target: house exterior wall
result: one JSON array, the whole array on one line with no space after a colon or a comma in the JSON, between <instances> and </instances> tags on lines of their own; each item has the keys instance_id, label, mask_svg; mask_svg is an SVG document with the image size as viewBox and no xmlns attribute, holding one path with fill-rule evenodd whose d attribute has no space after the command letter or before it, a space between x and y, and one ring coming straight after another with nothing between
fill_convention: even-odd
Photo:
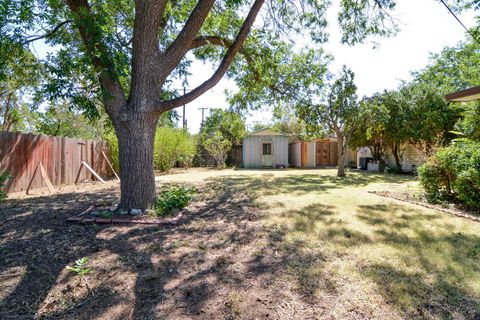
<instances>
[{"instance_id":1,"label":"house exterior wall","mask_svg":"<svg viewBox=\"0 0 480 320\"><path fill-rule=\"evenodd\" d=\"M294 142L289 145L289 165L295 167L300 168L301 166L301 142Z\"/></svg>"},{"instance_id":2,"label":"house exterior wall","mask_svg":"<svg viewBox=\"0 0 480 320\"><path fill-rule=\"evenodd\" d=\"M417 168L424 163L425 160L422 154L410 144L406 144L403 148L405 148L403 153L403 157L401 157L402 169L405 172L411 172L416 171ZM392 167L396 166L395 159L393 155L387 147L385 157L385 161L387 166Z\"/></svg>"},{"instance_id":3,"label":"house exterior wall","mask_svg":"<svg viewBox=\"0 0 480 320\"><path fill-rule=\"evenodd\" d=\"M280 165L288 166L288 137L278 135L274 136L266 135L252 135L244 138L243 143L243 164L244 168L261 168L262 166L261 155L262 157L262 144L265 142L272 142L272 161L273 167Z\"/></svg>"}]
</instances>

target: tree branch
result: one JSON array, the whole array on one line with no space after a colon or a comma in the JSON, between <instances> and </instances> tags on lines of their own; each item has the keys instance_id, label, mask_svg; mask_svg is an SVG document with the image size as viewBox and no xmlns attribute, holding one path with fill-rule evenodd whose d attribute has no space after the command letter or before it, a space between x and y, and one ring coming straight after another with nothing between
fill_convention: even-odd
<instances>
[{"instance_id":1,"label":"tree branch","mask_svg":"<svg viewBox=\"0 0 480 320\"><path fill-rule=\"evenodd\" d=\"M69 23L75 22L72 20L67 20L65 21L64 21L59 24L51 30L43 35L31 37L22 43L22 45L31 43L32 42L42 39L47 38L51 36L57 32L60 28Z\"/></svg>"},{"instance_id":2,"label":"tree branch","mask_svg":"<svg viewBox=\"0 0 480 320\"><path fill-rule=\"evenodd\" d=\"M177 66L190 48L193 40L197 35L205 20L213 6L215 0L199 0L193 11L191 13L184 26L174 41L170 45L160 56L158 67L158 78L160 83L163 83L164 81Z\"/></svg>"},{"instance_id":3,"label":"tree branch","mask_svg":"<svg viewBox=\"0 0 480 320\"><path fill-rule=\"evenodd\" d=\"M216 85L220 81L227 71L232 63L235 57L242 47L261 8L265 0L255 0L234 42L228 49L224 57L219 66L212 76L212 77L190 92L184 95L174 99L160 102L154 107L156 111L163 112L167 111L188 103L192 101Z\"/></svg>"},{"instance_id":4,"label":"tree branch","mask_svg":"<svg viewBox=\"0 0 480 320\"><path fill-rule=\"evenodd\" d=\"M196 49L206 45L213 45L222 46L228 49L232 46L232 42L225 38L218 36L201 36L194 39L190 48L191 49ZM254 74L255 80L258 81L260 80L260 75L254 66L254 62L252 57L243 47L237 52L243 55L247 63Z\"/></svg>"},{"instance_id":5,"label":"tree branch","mask_svg":"<svg viewBox=\"0 0 480 320\"><path fill-rule=\"evenodd\" d=\"M114 68L114 64L103 41L100 31L97 27L95 19L91 12L91 9L88 0L66 0L67 4L70 9L75 15L75 22L79 31L82 41L86 48L87 53L92 61L92 63L102 89L103 99L107 113L115 120L118 110L122 107L126 105L126 101L123 90L120 83L116 72Z\"/></svg>"}]
</instances>

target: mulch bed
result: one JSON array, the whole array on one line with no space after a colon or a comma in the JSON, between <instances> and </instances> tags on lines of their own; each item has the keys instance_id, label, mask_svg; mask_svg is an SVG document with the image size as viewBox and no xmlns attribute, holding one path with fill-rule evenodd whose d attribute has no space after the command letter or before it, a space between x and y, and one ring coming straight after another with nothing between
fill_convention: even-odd
<instances>
[{"instance_id":1,"label":"mulch bed","mask_svg":"<svg viewBox=\"0 0 480 320\"><path fill-rule=\"evenodd\" d=\"M451 204L447 206L438 204L432 204L425 201L427 200L420 199L410 193L406 192L375 191L368 191L369 193L377 195L382 197L389 198L405 202L436 210L454 215L460 217L468 219L475 221L480 222L480 212L470 211L466 210L455 205L456 204Z\"/></svg>"}]
</instances>

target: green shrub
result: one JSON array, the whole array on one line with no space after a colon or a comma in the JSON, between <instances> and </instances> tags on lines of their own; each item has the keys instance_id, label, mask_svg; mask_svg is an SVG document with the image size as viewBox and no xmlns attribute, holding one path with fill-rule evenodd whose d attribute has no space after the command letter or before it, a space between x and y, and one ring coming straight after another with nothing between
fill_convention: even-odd
<instances>
[{"instance_id":1,"label":"green shrub","mask_svg":"<svg viewBox=\"0 0 480 320\"><path fill-rule=\"evenodd\" d=\"M194 188L178 185L171 185L169 186L164 186L161 192L158 194L155 205L155 211L158 216L172 214L178 210L186 207L193 198L195 194L195 190Z\"/></svg>"},{"instance_id":2,"label":"green shrub","mask_svg":"<svg viewBox=\"0 0 480 320\"><path fill-rule=\"evenodd\" d=\"M438 150L424 165L419 168L419 173L420 183L429 199L436 202L446 200L460 201L466 206L472 209L480 209L480 143L468 140L462 140L456 142L449 146Z\"/></svg>"},{"instance_id":3,"label":"green shrub","mask_svg":"<svg viewBox=\"0 0 480 320\"><path fill-rule=\"evenodd\" d=\"M154 162L155 168L161 171L167 171L175 166L176 163L183 167L187 167L191 166L194 157L196 153L196 147L193 139L191 135L183 129L179 128L162 127L157 129L154 148Z\"/></svg>"},{"instance_id":4,"label":"green shrub","mask_svg":"<svg viewBox=\"0 0 480 320\"><path fill-rule=\"evenodd\" d=\"M3 191L2 188L4 186L4 182L11 177L8 172L2 172L4 173L0 174L0 201L6 200L7 196L6 192Z\"/></svg>"},{"instance_id":5,"label":"green shrub","mask_svg":"<svg viewBox=\"0 0 480 320\"><path fill-rule=\"evenodd\" d=\"M104 134L103 139L109 144L111 160L112 160L112 166L114 167L115 171L119 172L119 149L118 140L114 130L112 130Z\"/></svg>"}]
</instances>

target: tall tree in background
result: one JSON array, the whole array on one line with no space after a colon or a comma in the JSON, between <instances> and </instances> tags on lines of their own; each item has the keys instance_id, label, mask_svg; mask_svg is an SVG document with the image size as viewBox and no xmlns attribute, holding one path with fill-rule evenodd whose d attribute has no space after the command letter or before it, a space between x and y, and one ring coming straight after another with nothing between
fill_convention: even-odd
<instances>
[{"instance_id":1,"label":"tall tree in background","mask_svg":"<svg viewBox=\"0 0 480 320\"><path fill-rule=\"evenodd\" d=\"M371 108L376 110L377 114L371 124L377 129L372 132L387 146L394 158L396 166L396 170L401 173L402 169L402 162L405 143L408 142L411 134L410 125L409 121L412 119L409 114L409 101L398 91L384 91L383 93L372 96L374 97L368 102L375 105Z\"/></svg>"},{"instance_id":2,"label":"tall tree in background","mask_svg":"<svg viewBox=\"0 0 480 320\"><path fill-rule=\"evenodd\" d=\"M396 171L402 172L403 153L407 142L412 145L426 158L434 153L437 148L450 142L453 137L451 133L459 117L459 109L447 104L442 93L438 91L438 87L423 83L412 82L403 84L398 90L385 91L375 95L367 101L365 107L369 114L355 131L353 137L351 145L358 147L362 145L371 147L372 155L377 158L376 150L381 150L385 145L395 159Z\"/></svg>"},{"instance_id":3,"label":"tall tree in background","mask_svg":"<svg viewBox=\"0 0 480 320\"><path fill-rule=\"evenodd\" d=\"M298 115L305 123L309 132L318 134L334 132L337 138L338 144L338 165L337 176L341 177L345 176L345 166L347 159L348 146L351 136L363 117L362 108L364 103L358 100L356 93L357 88L354 82L354 75L352 71L344 66L337 78L331 84L326 86L325 101L318 103L312 101L304 100L297 105ZM322 95L323 88L319 87L312 92L317 92L318 96Z\"/></svg>"},{"instance_id":4,"label":"tall tree in background","mask_svg":"<svg viewBox=\"0 0 480 320\"><path fill-rule=\"evenodd\" d=\"M241 142L246 133L245 123L241 116L236 112L219 109L212 109L210 114L202 126L200 133L200 140L202 145L205 149L215 160L217 167L224 168L226 158L233 145Z\"/></svg>"},{"instance_id":5,"label":"tall tree in background","mask_svg":"<svg viewBox=\"0 0 480 320\"><path fill-rule=\"evenodd\" d=\"M31 53L20 46L12 45L7 55L3 55L2 59L4 59L0 65L0 108L1 130L6 131L10 131L21 126L22 119L21 110L27 97L33 95L33 90L39 83L42 72L41 65Z\"/></svg>"},{"instance_id":6,"label":"tall tree in background","mask_svg":"<svg viewBox=\"0 0 480 320\"><path fill-rule=\"evenodd\" d=\"M155 200L155 189L153 165L153 147L156 124L160 114L192 101L216 85L233 63L237 53L242 53L247 64L236 63L232 72L245 79L260 79L264 70L261 59L252 57L249 50L242 48L265 0L243 1L215 0L181 1L157 0L142 1L120 0L105 1L89 0L46 1L42 0L12 0L5 3L0 13L0 54L6 52L11 43L25 44L41 38L49 45L56 46L56 51L47 58L52 80L46 87L50 99L70 97L73 107L84 108L89 115L98 114L97 106L99 101L113 123L119 144L121 180L121 208L147 208ZM252 43L268 45L270 40L286 34L302 32L316 42L325 41L326 11L329 1L306 0L288 1L271 0L262 19L262 29L252 32ZM339 22L344 32L342 42L352 44L363 40L370 34L385 34L393 32L395 28L384 28L396 3L392 0L346 0L341 2ZM199 86L184 95L178 95L172 87L174 79L185 79L188 75L188 66L193 59L188 53L193 50L193 58L220 62L212 76Z\"/></svg>"},{"instance_id":7,"label":"tall tree in background","mask_svg":"<svg viewBox=\"0 0 480 320\"><path fill-rule=\"evenodd\" d=\"M42 134L56 136L62 136L74 138L89 139L97 139L102 136L105 127L106 121L105 117L92 120L88 119L82 114L69 108L68 102L64 101L63 103L58 103L54 105L50 105L44 112L37 112L36 127L37 132Z\"/></svg>"},{"instance_id":8,"label":"tall tree in background","mask_svg":"<svg viewBox=\"0 0 480 320\"><path fill-rule=\"evenodd\" d=\"M478 72L478 66L480 63L480 45L474 41L462 42L453 47L446 47L439 53L431 56L432 62L425 68L413 74L415 84L427 83L435 88L439 94L445 94L475 86L480 85L480 75ZM461 113L460 118L454 130L468 138L479 141L480 139L480 102L474 101L469 103L455 104L455 108ZM479 34L478 27L475 33Z\"/></svg>"}]
</instances>

